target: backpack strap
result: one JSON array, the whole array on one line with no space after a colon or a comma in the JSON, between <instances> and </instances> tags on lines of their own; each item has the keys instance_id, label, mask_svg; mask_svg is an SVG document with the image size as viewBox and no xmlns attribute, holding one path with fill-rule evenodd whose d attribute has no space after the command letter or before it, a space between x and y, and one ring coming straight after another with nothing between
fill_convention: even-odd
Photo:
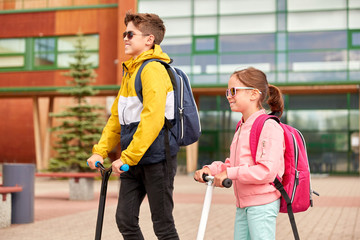
<instances>
[{"instance_id":1,"label":"backpack strap","mask_svg":"<svg viewBox=\"0 0 360 240\"><path fill-rule=\"evenodd\" d=\"M266 114L262 114L256 118L252 126L250 133L250 148L252 157L256 165L257 163L256 158L256 154L259 140L262 129L266 120L271 119L273 119L279 123L280 123L280 119L278 117L271 115Z\"/></svg>"},{"instance_id":2,"label":"backpack strap","mask_svg":"<svg viewBox=\"0 0 360 240\"><path fill-rule=\"evenodd\" d=\"M149 59L144 61L140 67L136 75L135 80L135 90L138 97L142 104L143 102L142 87L141 74L145 66L149 63L155 61L161 63L165 68L166 69L170 67L169 64L161 60L157 59L153 58L155 59ZM170 148L169 137L169 131L173 126L169 120L165 117L165 129L164 142L167 162L170 162L171 158Z\"/></svg>"},{"instance_id":3,"label":"backpack strap","mask_svg":"<svg viewBox=\"0 0 360 240\"><path fill-rule=\"evenodd\" d=\"M276 177L273 183L277 190L279 191L286 202L287 204L287 211L289 219L292 229L294 237L295 240L300 240L297 228L293 211L292 207L292 203L291 200L278 177Z\"/></svg>"},{"instance_id":4,"label":"backpack strap","mask_svg":"<svg viewBox=\"0 0 360 240\"><path fill-rule=\"evenodd\" d=\"M235 132L237 132L241 124L242 124L243 120L241 119L237 124Z\"/></svg>"},{"instance_id":5,"label":"backpack strap","mask_svg":"<svg viewBox=\"0 0 360 240\"><path fill-rule=\"evenodd\" d=\"M135 88L137 95L141 102L142 104L143 100L142 89L141 74L145 66L149 63L155 61L161 63L166 68L170 67L169 66L169 64L161 60L157 59L148 59L143 62L138 71L135 78Z\"/></svg>"}]
</instances>

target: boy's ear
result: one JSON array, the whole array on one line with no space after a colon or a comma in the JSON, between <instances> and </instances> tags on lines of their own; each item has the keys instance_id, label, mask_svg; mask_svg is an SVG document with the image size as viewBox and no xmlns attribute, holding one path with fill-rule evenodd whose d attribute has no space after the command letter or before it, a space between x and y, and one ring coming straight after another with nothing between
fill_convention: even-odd
<instances>
[{"instance_id":1,"label":"boy's ear","mask_svg":"<svg viewBox=\"0 0 360 240\"><path fill-rule=\"evenodd\" d=\"M147 42L146 41L147 45L152 46L154 45L155 38L154 35L150 34L148 37Z\"/></svg>"}]
</instances>

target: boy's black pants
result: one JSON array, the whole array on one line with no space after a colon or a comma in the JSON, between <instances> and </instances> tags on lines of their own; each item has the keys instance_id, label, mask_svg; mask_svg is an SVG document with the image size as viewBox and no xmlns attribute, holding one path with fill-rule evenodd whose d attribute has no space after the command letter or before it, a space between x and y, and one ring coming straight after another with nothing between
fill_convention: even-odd
<instances>
[{"instance_id":1,"label":"boy's black pants","mask_svg":"<svg viewBox=\"0 0 360 240\"><path fill-rule=\"evenodd\" d=\"M177 163L177 159L175 155L169 162L165 160L159 163L146 165L139 165L131 167L128 172L120 174L121 184L116 214L116 221L119 229L123 236L124 240L140 240L144 239L139 226L139 212L141 203L147 194L150 207L154 231L158 239L163 240L175 240L179 239L175 226L172 212L174 205L173 200L174 178L176 173Z\"/></svg>"}]
</instances>

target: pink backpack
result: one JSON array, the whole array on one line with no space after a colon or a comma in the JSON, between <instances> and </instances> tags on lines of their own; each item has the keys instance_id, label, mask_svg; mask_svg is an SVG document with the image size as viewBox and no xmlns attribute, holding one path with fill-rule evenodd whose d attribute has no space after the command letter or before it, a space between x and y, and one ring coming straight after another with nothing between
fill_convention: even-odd
<instances>
[{"instance_id":1,"label":"pink backpack","mask_svg":"<svg viewBox=\"0 0 360 240\"><path fill-rule=\"evenodd\" d=\"M279 190L282 196L280 206L280 212L284 213L288 213L295 239L299 239L298 231L297 230L294 215L293 213L305 211L311 206L313 206L312 193L319 195L319 194L312 190L311 187L310 171L305 142L304 138L298 130L288 125L281 123L279 118L274 115L263 114L258 117L253 124L250 135L250 148L252 156L256 164L256 153L261 131L266 120L273 119L278 122L284 131L285 149L284 157L285 167L285 171L282 177L277 176L272 184Z\"/></svg>"}]
</instances>

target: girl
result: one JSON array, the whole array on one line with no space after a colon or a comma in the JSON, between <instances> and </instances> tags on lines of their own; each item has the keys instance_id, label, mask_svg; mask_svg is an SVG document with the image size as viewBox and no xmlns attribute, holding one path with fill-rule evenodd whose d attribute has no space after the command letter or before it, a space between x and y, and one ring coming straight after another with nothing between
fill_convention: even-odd
<instances>
[{"instance_id":1,"label":"girl","mask_svg":"<svg viewBox=\"0 0 360 240\"><path fill-rule=\"evenodd\" d=\"M256 155L257 165L252 158L249 143L249 136L252 125L257 117L262 114L266 114L262 104L266 100L272 112L277 112L279 117L282 115L284 105L281 92L277 87L268 84L265 74L261 71L254 68L248 68L248 69L237 71L232 74L227 87L226 96L229 102L231 110L242 113L242 119L239 127L234 136L230 149L230 157L225 160L225 163L218 161L212 163L195 172L195 180L203 182L202 175L204 173L215 176L214 184L218 187L222 187L222 181L226 178L232 179L234 184L234 191L237 206L234 230L234 240L250 239L254 240L259 239L275 239L276 225L276 218L278 214L280 205L280 194L272 184L271 184L277 175L282 176L284 172L284 153L285 147L283 131L279 124L275 120L271 119L266 121L262 130Z\"/></svg>"}]
</instances>

